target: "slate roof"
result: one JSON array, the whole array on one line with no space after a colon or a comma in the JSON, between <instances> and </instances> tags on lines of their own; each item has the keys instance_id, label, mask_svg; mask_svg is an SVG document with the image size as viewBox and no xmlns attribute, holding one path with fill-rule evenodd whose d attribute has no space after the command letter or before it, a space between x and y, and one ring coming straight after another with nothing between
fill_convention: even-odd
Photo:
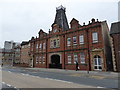
<instances>
[{"instance_id":1,"label":"slate roof","mask_svg":"<svg viewBox=\"0 0 120 90\"><path fill-rule=\"evenodd\" d=\"M112 23L110 31L110 34L118 34L119 33L120 35L120 22L115 22L117 23Z\"/></svg>"}]
</instances>

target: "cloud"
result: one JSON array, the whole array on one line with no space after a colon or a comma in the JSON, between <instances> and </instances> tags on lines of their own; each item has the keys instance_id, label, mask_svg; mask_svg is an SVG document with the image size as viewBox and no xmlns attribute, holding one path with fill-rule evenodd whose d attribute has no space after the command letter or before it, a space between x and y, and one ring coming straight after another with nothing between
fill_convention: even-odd
<instances>
[{"instance_id":1,"label":"cloud","mask_svg":"<svg viewBox=\"0 0 120 90\"><path fill-rule=\"evenodd\" d=\"M38 33L39 29L43 29L44 31L48 32L49 29L51 29L51 26L54 21L55 16L56 12L56 7L57 7L62 4L62 5L66 7L66 13L68 20L69 23L73 17L79 20L81 25L84 22L88 23L89 20L94 17L95 18L104 21L102 20L107 20L110 27L110 23L111 23L117 20L117 16L116 15L118 11L117 9L118 9L116 0L108 0L111 2L94 2L94 0L91 1L93 2L86 2L88 0L85 0L85 2L82 1L84 0L75 0L77 1L71 0L1 0L0 7L0 33L2 33L2 40L0 40L0 42L4 43L3 42L6 40L13 40L21 42L23 40L27 40L31 39L32 36L38 36ZM0 46L4 46L2 44ZM99 0L98 0L96 1L101 1Z\"/></svg>"}]
</instances>

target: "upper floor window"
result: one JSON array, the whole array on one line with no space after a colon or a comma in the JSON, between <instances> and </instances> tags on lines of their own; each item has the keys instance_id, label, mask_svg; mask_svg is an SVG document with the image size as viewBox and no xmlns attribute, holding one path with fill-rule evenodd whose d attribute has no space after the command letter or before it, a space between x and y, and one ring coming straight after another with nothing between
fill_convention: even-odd
<instances>
[{"instance_id":1,"label":"upper floor window","mask_svg":"<svg viewBox=\"0 0 120 90\"><path fill-rule=\"evenodd\" d=\"M68 64L71 64L71 55L68 55Z\"/></svg>"},{"instance_id":2,"label":"upper floor window","mask_svg":"<svg viewBox=\"0 0 120 90\"><path fill-rule=\"evenodd\" d=\"M80 35L79 38L79 40L80 44L84 44L84 35Z\"/></svg>"},{"instance_id":3,"label":"upper floor window","mask_svg":"<svg viewBox=\"0 0 120 90\"><path fill-rule=\"evenodd\" d=\"M38 49L38 44L36 44L36 49Z\"/></svg>"},{"instance_id":4,"label":"upper floor window","mask_svg":"<svg viewBox=\"0 0 120 90\"><path fill-rule=\"evenodd\" d=\"M46 48L46 44L44 42L43 44L43 49L45 49Z\"/></svg>"},{"instance_id":5,"label":"upper floor window","mask_svg":"<svg viewBox=\"0 0 120 90\"><path fill-rule=\"evenodd\" d=\"M77 45L77 37L75 35L73 38L73 44L76 45Z\"/></svg>"},{"instance_id":6,"label":"upper floor window","mask_svg":"<svg viewBox=\"0 0 120 90\"><path fill-rule=\"evenodd\" d=\"M70 46L71 44L71 38L67 38L67 46Z\"/></svg>"},{"instance_id":7,"label":"upper floor window","mask_svg":"<svg viewBox=\"0 0 120 90\"><path fill-rule=\"evenodd\" d=\"M51 40L50 43L50 47L53 48L53 40Z\"/></svg>"},{"instance_id":8,"label":"upper floor window","mask_svg":"<svg viewBox=\"0 0 120 90\"><path fill-rule=\"evenodd\" d=\"M74 63L75 65L77 61L78 63L78 55L76 54L74 54Z\"/></svg>"},{"instance_id":9,"label":"upper floor window","mask_svg":"<svg viewBox=\"0 0 120 90\"><path fill-rule=\"evenodd\" d=\"M57 44L58 48L60 45L60 41L61 40L57 39Z\"/></svg>"},{"instance_id":10,"label":"upper floor window","mask_svg":"<svg viewBox=\"0 0 120 90\"><path fill-rule=\"evenodd\" d=\"M54 40L54 48L56 48L56 40Z\"/></svg>"},{"instance_id":11,"label":"upper floor window","mask_svg":"<svg viewBox=\"0 0 120 90\"><path fill-rule=\"evenodd\" d=\"M93 32L92 35L92 37L93 43L97 43L98 41L98 33L97 32Z\"/></svg>"},{"instance_id":12,"label":"upper floor window","mask_svg":"<svg viewBox=\"0 0 120 90\"><path fill-rule=\"evenodd\" d=\"M42 49L42 45L41 42L39 47L41 48L39 49Z\"/></svg>"},{"instance_id":13,"label":"upper floor window","mask_svg":"<svg viewBox=\"0 0 120 90\"><path fill-rule=\"evenodd\" d=\"M81 52L80 55L80 61L81 63L85 63L85 56L84 52Z\"/></svg>"}]
</instances>

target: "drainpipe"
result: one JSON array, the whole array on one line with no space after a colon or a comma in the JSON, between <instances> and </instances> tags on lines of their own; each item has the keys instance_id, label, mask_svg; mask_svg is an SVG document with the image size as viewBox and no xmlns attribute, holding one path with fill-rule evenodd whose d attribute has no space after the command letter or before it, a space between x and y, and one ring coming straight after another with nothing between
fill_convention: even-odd
<instances>
[{"instance_id":1,"label":"drainpipe","mask_svg":"<svg viewBox=\"0 0 120 90\"><path fill-rule=\"evenodd\" d=\"M66 69L65 66L65 33L63 37L64 39L64 69Z\"/></svg>"},{"instance_id":2,"label":"drainpipe","mask_svg":"<svg viewBox=\"0 0 120 90\"><path fill-rule=\"evenodd\" d=\"M90 60L90 56L89 43L89 39L88 34L88 30L86 30L87 34L87 40L88 52L88 62L87 66L88 68L87 73L89 74L90 69L91 71L90 67L91 69Z\"/></svg>"},{"instance_id":3,"label":"drainpipe","mask_svg":"<svg viewBox=\"0 0 120 90\"><path fill-rule=\"evenodd\" d=\"M47 50L48 46L47 48L48 39L47 37L46 42L46 68L49 68L47 66L47 62L48 58L47 57Z\"/></svg>"}]
</instances>

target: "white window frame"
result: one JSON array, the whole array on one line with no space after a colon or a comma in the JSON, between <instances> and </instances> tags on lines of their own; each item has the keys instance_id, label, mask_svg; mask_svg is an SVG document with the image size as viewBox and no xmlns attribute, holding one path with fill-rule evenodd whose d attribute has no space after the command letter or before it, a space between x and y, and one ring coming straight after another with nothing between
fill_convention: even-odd
<instances>
[{"instance_id":1,"label":"white window frame","mask_svg":"<svg viewBox=\"0 0 120 90\"><path fill-rule=\"evenodd\" d=\"M41 42L39 48L42 49L42 44Z\"/></svg>"},{"instance_id":2,"label":"white window frame","mask_svg":"<svg viewBox=\"0 0 120 90\"><path fill-rule=\"evenodd\" d=\"M92 41L93 43L97 43L98 41L98 33L96 32L92 32Z\"/></svg>"},{"instance_id":3,"label":"white window frame","mask_svg":"<svg viewBox=\"0 0 120 90\"><path fill-rule=\"evenodd\" d=\"M60 39L57 39L57 47L61 46L60 45Z\"/></svg>"},{"instance_id":4,"label":"white window frame","mask_svg":"<svg viewBox=\"0 0 120 90\"><path fill-rule=\"evenodd\" d=\"M73 45L77 45L77 36L74 36L73 39ZM74 42L74 39L76 39L76 42Z\"/></svg>"},{"instance_id":5,"label":"white window frame","mask_svg":"<svg viewBox=\"0 0 120 90\"><path fill-rule=\"evenodd\" d=\"M80 62L81 64L85 64L85 53L84 52L80 52Z\"/></svg>"},{"instance_id":6,"label":"white window frame","mask_svg":"<svg viewBox=\"0 0 120 90\"><path fill-rule=\"evenodd\" d=\"M74 64L76 64L76 60L78 63L78 55L76 54L74 54Z\"/></svg>"},{"instance_id":7,"label":"white window frame","mask_svg":"<svg viewBox=\"0 0 120 90\"><path fill-rule=\"evenodd\" d=\"M42 56L39 56L39 62L41 65L42 61Z\"/></svg>"},{"instance_id":8,"label":"white window frame","mask_svg":"<svg viewBox=\"0 0 120 90\"><path fill-rule=\"evenodd\" d=\"M79 38L79 40L80 44L84 44L84 35L80 35Z\"/></svg>"},{"instance_id":9,"label":"white window frame","mask_svg":"<svg viewBox=\"0 0 120 90\"><path fill-rule=\"evenodd\" d=\"M45 64L45 56L43 56L42 59L42 63Z\"/></svg>"},{"instance_id":10,"label":"white window frame","mask_svg":"<svg viewBox=\"0 0 120 90\"><path fill-rule=\"evenodd\" d=\"M102 61L100 56L100 59L99 57L99 56L96 56L96 58L94 58L94 66L94 70L98 70L102 70L102 64L101 61ZM96 60L97 64L95 64L95 60ZM99 60L100 60L100 64L99 65ZM95 69L96 66L97 68L98 69ZM101 68L101 69L99 69L100 66Z\"/></svg>"},{"instance_id":11,"label":"white window frame","mask_svg":"<svg viewBox=\"0 0 120 90\"><path fill-rule=\"evenodd\" d=\"M38 42L36 45L36 49L38 49Z\"/></svg>"},{"instance_id":12,"label":"white window frame","mask_svg":"<svg viewBox=\"0 0 120 90\"><path fill-rule=\"evenodd\" d=\"M36 64L38 64L38 56L36 56Z\"/></svg>"},{"instance_id":13,"label":"white window frame","mask_svg":"<svg viewBox=\"0 0 120 90\"><path fill-rule=\"evenodd\" d=\"M43 49L46 49L46 43L43 43Z\"/></svg>"},{"instance_id":14,"label":"white window frame","mask_svg":"<svg viewBox=\"0 0 120 90\"><path fill-rule=\"evenodd\" d=\"M71 55L68 55L68 64L71 64L72 59L71 61Z\"/></svg>"},{"instance_id":15,"label":"white window frame","mask_svg":"<svg viewBox=\"0 0 120 90\"><path fill-rule=\"evenodd\" d=\"M71 38L67 38L67 46L71 46Z\"/></svg>"}]
</instances>

